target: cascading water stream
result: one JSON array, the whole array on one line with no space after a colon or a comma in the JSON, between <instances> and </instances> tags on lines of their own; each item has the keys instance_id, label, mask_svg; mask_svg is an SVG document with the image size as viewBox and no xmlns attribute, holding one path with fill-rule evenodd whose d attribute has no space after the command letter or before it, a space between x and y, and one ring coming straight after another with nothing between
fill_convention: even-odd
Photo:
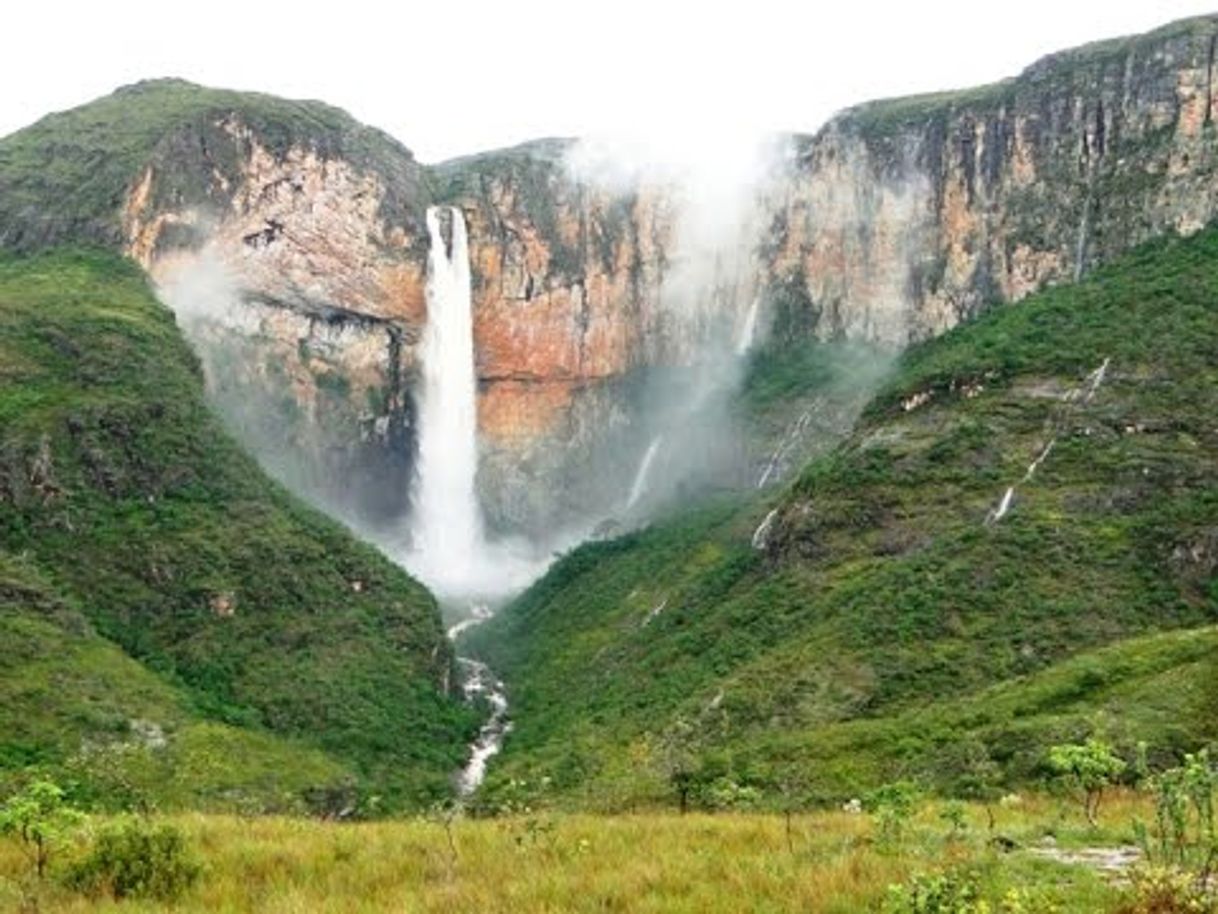
<instances>
[{"instance_id":1,"label":"cascading water stream","mask_svg":"<svg viewBox=\"0 0 1218 914\"><path fill-rule=\"evenodd\" d=\"M442 592L459 592L463 584L477 577L473 565L483 550L483 530L475 488L477 465L476 395L468 246L465 222L459 209L451 207L451 254L443 238L439 208L431 207L425 213L430 240L427 289L428 319L421 341L422 383L419 413L418 480L414 508L414 554L411 568L432 588Z\"/></svg>"},{"instance_id":2,"label":"cascading water stream","mask_svg":"<svg viewBox=\"0 0 1218 914\"><path fill-rule=\"evenodd\" d=\"M423 375L419 413L419 461L414 503L413 548L407 564L423 581L439 593L468 600L484 574L489 557L475 485L477 469L477 406L467 230L459 208L448 208L451 221L451 245L443 239L440 210L434 206L425 213L430 241L427 290L428 317L420 348ZM466 701L487 700L491 714L470 746L470 758L455 780L459 794L464 797L476 790L484 776L488 759L498 752L510 726L505 688L485 664L468 657L458 657ZM447 630L450 639L491 616L485 604L473 603L470 617Z\"/></svg>"}]
</instances>

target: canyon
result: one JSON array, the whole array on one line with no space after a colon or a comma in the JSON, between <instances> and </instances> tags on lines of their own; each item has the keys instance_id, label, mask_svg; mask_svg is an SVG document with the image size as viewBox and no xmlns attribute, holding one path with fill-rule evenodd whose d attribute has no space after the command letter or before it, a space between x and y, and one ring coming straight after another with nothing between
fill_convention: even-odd
<instances>
[{"instance_id":1,"label":"canyon","mask_svg":"<svg viewBox=\"0 0 1218 914\"><path fill-rule=\"evenodd\" d=\"M612 181L580 165L586 142L550 139L425 167L399 142L325 106L206 89L170 79L137 84L81 109L49 117L0 146L0 244L22 251L72 240L116 246L148 270L200 353L211 394L239 436L288 484L373 536L388 535L409 511L417 468L420 347L427 316L428 207L456 206L467 226L477 393L478 495L491 534L521 534L550 546L624 512L639 465L671 416L654 414L655 393L741 372L736 345L745 325L765 348L814 339L829 344L863 342L890 352L943 332L989 307L1074 279L1154 235L1197 232L1218 212L1213 84L1218 21L1202 18L1049 56L1010 80L973 90L869 103L841 113L816 134L779 137L776 155L739 187L740 213L725 237L707 244L690 227L690 190L679 178L645 169ZM146 129L92 179L97 204L69 218L38 202L55 198L57 177L28 166L24 153L87 120L137 111ZM766 441L729 458L748 465L733 478L755 480L775 442Z\"/></svg>"}]
</instances>

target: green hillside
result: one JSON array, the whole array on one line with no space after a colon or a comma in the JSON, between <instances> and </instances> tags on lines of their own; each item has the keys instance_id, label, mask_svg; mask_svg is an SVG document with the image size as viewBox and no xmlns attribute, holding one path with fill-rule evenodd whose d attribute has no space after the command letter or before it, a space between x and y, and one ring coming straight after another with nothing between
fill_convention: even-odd
<instances>
[{"instance_id":1,"label":"green hillside","mask_svg":"<svg viewBox=\"0 0 1218 914\"><path fill-rule=\"evenodd\" d=\"M964 789L976 767L998 763L1010 784L1037 778L1046 744L1101 728L1127 749L1143 738L1162 752L1182 751L1218 737L1218 655L1213 651L1218 599L1218 231L1149 245L1076 286L1057 288L991 313L905 355L849 440L810 465L773 504L722 503L689 512L618 540L579 547L468 643L509 683L516 725L489 784L491 797L515 778L564 802L615 808L672 796L663 773L675 754L690 757L702 800L712 801L729 781L775 795L781 786L811 799L843 798L894 777L916 777L937 788ZM749 542L771 507L776 511L762 550ZM1012 485L1008 514L987 523Z\"/></svg>"},{"instance_id":2,"label":"green hillside","mask_svg":"<svg viewBox=\"0 0 1218 914\"><path fill-rule=\"evenodd\" d=\"M227 436L204 404L200 371L167 310L157 302L137 267L106 254L59 252L0 261L0 623L2 627L0 765L12 769L32 763L68 767L95 745L140 742L147 731L165 731L168 752L210 760L202 788L245 780L257 796L331 786L347 774L393 807L446 793L448 775L461 761L472 715L443 691L453 659L432 596L374 550L271 483ZM170 800L178 798L170 770L152 792Z\"/></svg>"}]
</instances>

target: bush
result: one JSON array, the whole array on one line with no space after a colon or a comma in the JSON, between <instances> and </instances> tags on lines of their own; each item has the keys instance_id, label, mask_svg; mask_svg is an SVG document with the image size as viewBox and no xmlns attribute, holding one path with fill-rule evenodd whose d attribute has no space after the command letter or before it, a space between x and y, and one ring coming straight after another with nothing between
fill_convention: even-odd
<instances>
[{"instance_id":1,"label":"bush","mask_svg":"<svg viewBox=\"0 0 1218 914\"><path fill-rule=\"evenodd\" d=\"M139 897L167 901L176 899L195 883L202 869L194 859L180 830L170 825L153 825L142 819L126 818L109 824L99 831L88 855L72 867L68 875L68 882L73 888L93 894L107 893L113 898Z\"/></svg>"},{"instance_id":2,"label":"bush","mask_svg":"<svg viewBox=\"0 0 1218 914\"><path fill-rule=\"evenodd\" d=\"M1215 900L1203 884L1199 884L1195 875L1173 867L1150 866L1136 868L1131 874L1131 900L1119 909L1121 914L1208 914L1215 910Z\"/></svg>"},{"instance_id":3,"label":"bush","mask_svg":"<svg viewBox=\"0 0 1218 914\"><path fill-rule=\"evenodd\" d=\"M864 801L865 808L874 815L879 828L880 839L884 844L899 841L903 834L905 825L913 817L919 796L919 792L916 786L908 782L894 782L882 786L869 794Z\"/></svg>"},{"instance_id":4,"label":"bush","mask_svg":"<svg viewBox=\"0 0 1218 914\"><path fill-rule=\"evenodd\" d=\"M890 886L883 910L887 914L985 914L991 909L982 898L976 877L968 872L951 872L931 875L922 874L914 876L907 884Z\"/></svg>"},{"instance_id":5,"label":"bush","mask_svg":"<svg viewBox=\"0 0 1218 914\"><path fill-rule=\"evenodd\" d=\"M1060 914L1060 907L1038 891L1016 888L1009 889L996 904L986 900L977 874L967 869L936 874L921 874L913 876L907 884L890 886L882 909L885 914Z\"/></svg>"}]
</instances>

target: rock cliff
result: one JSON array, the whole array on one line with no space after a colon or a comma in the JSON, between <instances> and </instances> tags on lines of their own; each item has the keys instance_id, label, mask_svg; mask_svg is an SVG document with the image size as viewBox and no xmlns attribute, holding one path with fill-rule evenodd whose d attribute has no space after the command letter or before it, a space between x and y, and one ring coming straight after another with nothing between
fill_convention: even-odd
<instances>
[{"instance_id":1,"label":"rock cliff","mask_svg":"<svg viewBox=\"0 0 1218 914\"><path fill-rule=\"evenodd\" d=\"M1167 232L1194 233L1214 218L1218 201L1213 87L1218 19L1206 18L1182 21L1142 36L1099 43L1049 56L1009 81L973 90L871 103L841 114L816 136L798 140L797 165L764 245L770 287L789 332L811 331L821 338L865 337L895 346L940 333L993 302L1014 301L1047 284L1073 279L1146 239Z\"/></svg>"},{"instance_id":2,"label":"rock cliff","mask_svg":"<svg viewBox=\"0 0 1218 914\"><path fill-rule=\"evenodd\" d=\"M372 521L399 515L407 507L413 455L412 346L425 315L424 272L427 238L422 219L428 199L423 170L404 146L327 105L198 87L178 80L157 80L129 86L81 108L55 114L0 142L0 244L20 251L66 243L98 244L123 250L149 272L202 356L212 397L267 464L290 483L351 517Z\"/></svg>"}]
</instances>

